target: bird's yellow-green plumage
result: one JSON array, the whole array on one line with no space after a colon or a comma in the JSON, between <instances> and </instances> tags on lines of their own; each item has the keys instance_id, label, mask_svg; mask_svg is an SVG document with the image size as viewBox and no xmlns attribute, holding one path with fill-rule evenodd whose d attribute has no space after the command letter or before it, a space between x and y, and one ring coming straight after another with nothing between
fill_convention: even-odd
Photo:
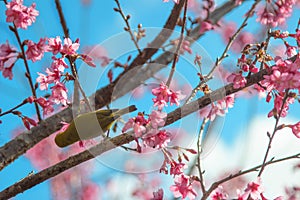
<instances>
[{"instance_id":1,"label":"bird's yellow-green plumage","mask_svg":"<svg viewBox=\"0 0 300 200\"><path fill-rule=\"evenodd\" d=\"M55 143L60 147L65 147L74 143L78 141L83 140L90 139L104 134L108 130L109 130L116 119L123 115L137 110L135 106L133 105L126 108L120 110L118 109L98 110L93 112L82 114L73 119L69 126L66 130L62 132L57 134L55 138Z\"/></svg>"}]
</instances>

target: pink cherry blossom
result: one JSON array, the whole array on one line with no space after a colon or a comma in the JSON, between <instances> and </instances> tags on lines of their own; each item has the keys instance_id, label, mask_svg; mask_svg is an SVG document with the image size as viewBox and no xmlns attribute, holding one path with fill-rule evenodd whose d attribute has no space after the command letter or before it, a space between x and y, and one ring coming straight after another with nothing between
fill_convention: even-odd
<instances>
[{"instance_id":1,"label":"pink cherry blossom","mask_svg":"<svg viewBox=\"0 0 300 200\"><path fill-rule=\"evenodd\" d=\"M128 130L132 128L133 129L136 136L137 137L141 137L146 131L146 127L145 127L149 122L150 121L146 120L142 114L139 114L137 117L131 118L126 122L122 130L122 132L126 132Z\"/></svg>"},{"instance_id":2,"label":"pink cherry blossom","mask_svg":"<svg viewBox=\"0 0 300 200\"><path fill-rule=\"evenodd\" d=\"M52 88L51 87L52 93L49 99L56 103L57 104L61 103L62 105L66 106L68 102L67 95L68 90L67 89L63 83L59 82L60 83L56 83Z\"/></svg>"},{"instance_id":3,"label":"pink cherry blossom","mask_svg":"<svg viewBox=\"0 0 300 200\"><path fill-rule=\"evenodd\" d=\"M80 199L83 200L93 200L100 195L100 190L99 186L95 183L89 181L89 182L84 184L82 188L81 194L80 195Z\"/></svg>"},{"instance_id":4,"label":"pink cherry blossom","mask_svg":"<svg viewBox=\"0 0 300 200\"><path fill-rule=\"evenodd\" d=\"M178 175L179 175L183 174L183 170L187 168L187 165L183 163L180 162L178 163L174 161L170 163L170 175L175 175L173 176Z\"/></svg>"},{"instance_id":5,"label":"pink cherry blossom","mask_svg":"<svg viewBox=\"0 0 300 200\"><path fill-rule=\"evenodd\" d=\"M148 146L152 148L161 148L166 147L168 142L170 142L171 138L171 134L165 130L160 130L152 129L146 133L142 138L143 141L145 146Z\"/></svg>"},{"instance_id":6,"label":"pink cherry blossom","mask_svg":"<svg viewBox=\"0 0 300 200\"><path fill-rule=\"evenodd\" d=\"M284 92L286 88L287 89L296 89L300 88L300 72L298 71L299 67L298 62L300 62L300 60L298 57L295 62L293 62L289 60L282 60L282 58L278 57L275 58L276 64L271 68L272 72L272 73L264 76L264 80L262 81L262 85L266 87L269 92L273 89L279 90L277 91L282 92Z\"/></svg>"},{"instance_id":7,"label":"pink cherry blossom","mask_svg":"<svg viewBox=\"0 0 300 200\"><path fill-rule=\"evenodd\" d=\"M152 94L156 96L156 98L153 98L154 106L159 106L157 107L161 110L164 106L167 106L168 101L169 103L169 98L172 93L167 86L163 83L162 82L158 88L156 88L152 89Z\"/></svg>"},{"instance_id":8,"label":"pink cherry blossom","mask_svg":"<svg viewBox=\"0 0 300 200\"><path fill-rule=\"evenodd\" d=\"M298 138L300 138L300 122L297 123L293 125L289 125L289 126L292 130L293 134Z\"/></svg>"},{"instance_id":9,"label":"pink cherry blossom","mask_svg":"<svg viewBox=\"0 0 300 200\"><path fill-rule=\"evenodd\" d=\"M161 189L156 190L158 191L153 192L153 198L149 199L152 200L163 200L163 198L164 194L163 189L159 188Z\"/></svg>"},{"instance_id":10,"label":"pink cherry blossom","mask_svg":"<svg viewBox=\"0 0 300 200\"><path fill-rule=\"evenodd\" d=\"M167 113L166 113L159 111L153 110L149 117L150 117L151 124L152 128L156 129L156 128L164 126L165 122L165 120L163 120L167 117Z\"/></svg>"},{"instance_id":11,"label":"pink cherry blossom","mask_svg":"<svg viewBox=\"0 0 300 200\"><path fill-rule=\"evenodd\" d=\"M211 200L224 200L228 198L228 195L224 190L222 186L219 186L218 188L213 191L210 197L211 197Z\"/></svg>"},{"instance_id":12,"label":"pink cherry blossom","mask_svg":"<svg viewBox=\"0 0 300 200\"><path fill-rule=\"evenodd\" d=\"M169 101L172 106L174 104L179 105L179 101L185 97L185 95L182 95L180 91L175 92L171 90L163 83L161 83L159 87L152 89L152 94L156 96L156 98L153 98L154 106L158 106L159 111L160 110L165 106L167 106L167 104Z\"/></svg>"},{"instance_id":13,"label":"pink cherry blossom","mask_svg":"<svg viewBox=\"0 0 300 200\"><path fill-rule=\"evenodd\" d=\"M247 82L246 78L241 75L243 74L239 73L233 73L227 77L227 81L233 83L233 88L237 89L242 87L246 87L245 86Z\"/></svg>"},{"instance_id":14,"label":"pink cherry blossom","mask_svg":"<svg viewBox=\"0 0 300 200\"><path fill-rule=\"evenodd\" d=\"M180 92L182 91L177 91L175 92L171 90L169 91L171 91L170 100L170 105L176 104L178 106L180 104L179 101L185 98L185 95Z\"/></svg>"},{"instance_id":15,"label":"pink cherry blossom","mask_svg":"<svg viewBox=\"0 0 300 200\"><path fill-rule=\"evenodd\" d=\"M274 108L269 112L268 117L270 117L274 116L278 117L279 113L281 113L280 117L286 117L288 113L289 108L289 104L293 104L295 100L293 97L288 97L283 107L282 107L284 96L284 94L282 93L280 94L276 94L274 102Z\"/></svg>"},{"instance_id":16,"label":"pink cherry blossom","mask_svg":"<svg viewBox=\"0 0 300 200\"><path fill-rule=\"evenodd\" d=\"M3 68L2 75L3 73L3 77L8 78L11 80L12 80L13 76L12 70L13 66L12 64L10 67L7 67Z\"/></svg>"},{"instance_id":17,"label":"pink cherry blossom","mask_svg":"<svg viewBox=\"0 0 300 200\"><path fill-rule=\"evenodd\" d=\"M255 42L255 37L252 33L244 31L242 32L238 35L236 40L234 42L232 46L232 50L238 53L246 46L244 45L250 44Z\"/></svg>"},{"instance_id":18,"label":"pink cherry blossom","mask_svg":"<svg viewBox=\"0 0 300 200\"><path fill-rule=\"evenodd\" d=\"M183 174L179 175L181 176L176 177L174 181L175 181L175 185L170 186L170 190L172 191L175 198L182 197L182 199L184 199L188 197L191 200L195 199L195 198L197 195L196 191L192 188L192 185L189 177Z\"/></svg>"},{"instance_id":19,"label":"pink cherry blossom","mask_svg":"<svg viewBox=\"0 0 300 200\"><path fill-rule=\"evenodd\" d=\"M101 61L101 66L103 67L109 64L111 60L108 56L107 50L102 46L98 45L96 46L92 46L84 47L83 51L84 53L85 54L90 57L94 60L97 61Z\"/></svg>"},{"instance_id":20,"label":"pink cherry blossom","mask_svg":"<svg viewBox=\"0 0 300 200\"><path fill-rule=\"evenodd\" d=\"M36 80L37 83L39 83L40 90L47 90L48 88L48 80L47 76L43 74L38 72L38 76L39 75Z\"/></svg>"},{"instance_id":21,"label":"pink cherry blossom","mask_svg":"<svg viewBox=\"0 0 300 200\"><path fill-rule=\"evenodd\" d=\"M48 39L48 43L49 47L48 50L54 54L55 55L61 51L62 49L62 42L59 36L55 37L57 38L50 38Z\"/></svg>"},{"instance_id":22,"label":"pink cherry blossom","mask_svg":"<svg viewBox=\"0 0 300 200\"><path fill-rule=\"evenodd\" d=\"M263 189L261 185L261 180L259 176L256 181L248 183L247 186L247 188L245 190L245 195L246 193L248 197L250 194L250 196L253 200L257 200L261 197L260 195L263 191Z\"/></svg>"},{"instance_id":23,"label":"pink cherry blossom","mask_svg":"<svg viewBox=\"0 0 300 200\"><path fill-rule=\"evenodd\" d=\"M235 96L234 94L231 94L218 101L211 104L209 105L211 106L206 106L205 108L201 109L199 113L201 117L205 117L209 118L210 121L213 121L217 115L219 116L223 116L228 112L228 108L232 108L234 104Z\"/></svg>"},{"instance_id":24,"label":"pink cherry blossom","mask_svg":"<svg viewBox=\"0 0 300 200\"><path fill-rule=\"evenodd\" d=\"M83 54L81 54L81 57L83 61L87 64L92 67L96 67L96 65L93 61L93 60L90 56Z\"/></svg>"},{"instance_id":25,"label":"pink cherry blossom","mask_svg":"<svg viewBox=\"0 0 300 200\"><path fill-rule=\"evenodd\" d=\"M51 67L52 71L55 71L64 72L65 69L69 67L68 66L65 62L64 57L60 58L57 58L53 56L52 58L53 62L51 63Z\"/></svg>"},{"instance_id":26,"label":"pink cherry blossom","mask_svg":"<svg viewBox=\"0 0 300 200\"><path fill-rule=\"evenodd\" d=\"M17 54L16 49L9 44L7 40L6 43L0 45L0 71L2 71L4 77L8 77L11 80L13 78L12 69L17 59Z\"/></svg>"},{"instance_id":27,"label":"pink cherry blossom","mask_svg":"<svg viewBox=\"0 0 300 200\"><path fill-rule=\"evenodd\" d=\"M39 13L35 8L36 5L34 3L29 7L24 6L23 4L23 0L13 0L8 3L7 3L6 7L7 9L5 13L7 18L6 17L6 22L13 22L16 26L18 28L27 29L28 26L35 22L36 18L39 14Z\"/></svg>"},{"instance_id":28,"label":"pink cherry blossom","mask_svg":"<svg viewBox=\"0 0 300 200\"><path fill-rule=\"evenodd\" d=\"M181 54L185 54L183 53L188 52L190 54L192 54L192 49L190 47L190 42L187 40L183 40L181 44L180 50L179 53ZM177 40L172 40L171 43L172 44L176 46L179 44L179 39L175 39Z\"/></svg>"},{"instance_id":29,"label":"pink cherry blossom","mask_svg":"<svg viewBox=\"0 0 300 200\"><path fill-rule=\"evenodd\" d=\"M43 108L43 115L45 116L52 113L54 111L53 104L55 104L51 101L44 99L46 98L41 97L37 99L36 98L36 102Z\"/></svg>"},{"instance_id":30,"label":"pink cherry blossom","mask_svg":"<svg viewBox=\"0 0 300 200\"><path fill-rule=\"evenodd\" d=\"M0 58L1 60L8 59L10 58L11 54L17 53L16 52L16 48L10 45L8 41L6 41L6 43L0 45Z\"/></svg>"},{"instance_id":31,"label":"pink cherry blossom","mask_svg":"<svg viewBox=\"0 0 300 200\"><path fill-rule=\"evenodd\" d=\"M286 52L285 52L288 57L293 57L293 56L297 55L297 47L289 45L286 41L285 44L286 48Z\"/></svg>"},{"instance_id":32,"label":"pink cherry blossom","mask_svg":"<svg viewBox=\"0 0 300 200\"><path fill-rule=\"evenodd\" d=\"M230 38L235 32L237 30L236 23L232 21L228 22L221 22L221 27L216 29L218 30L216 31L220 32L223 39L225 43L228 43Z\"/></svg>"},{"instance_id":33,"label":"pink cherry blossom","mask_svg":"<svg viewBox=\"0 0 300 200\"><path fill-rule=\"evenodd\" d=\"M294 0L285 1L279 0L275 0L277 1L266 1L265 6L263 6L258 10L257 14L258 16L257 21L258 21L262 24L274 27L285 23L287 18L291 16L293 10L292 8L294 4L295 6L296 1Z\"/></svg>"},{"instance_id":34,"label":"pink cherry blossom","mask_svg":"<svg viewBox=\"0 0 300 200\"><path fill-rule=\"evenodd\" d=\"M62 54L71 55L71 56L74 55L78 54L76 52L78 49L80 45L79 43L79 39L78 39L73 43L71 39L69 38L65 38L64 41L63 47L61 51Z\"/></svg>"},{"instance_id":35,"label":"pink cherry blossom","mask_svg":"<svg viewBox=\"0 0 300 200\"><path fill-rule=\"evenodd\" d=\"M32 62L36 62L37 60L41 60L42 56L43 58L44 53L47 49L47 47L46 43L47 39L45 38L41 38L38 43L34 43L33 41L29 40L28 39L27 46L26 55L27 59L33 60L32 61Z\"/></svg>"},{"instance_id":36,"label":"pink cherry blossom","mask_svg":"<svg viewBox=\"0 0 300 200\"><path fill-rule=\"evenodd\" d=\"M201 27L199 32L201 33L199 34L202 34L210 30L214 29L214 27L212 23L208 21L204 21L201 23Z\"/></svg>"}]
</instances>

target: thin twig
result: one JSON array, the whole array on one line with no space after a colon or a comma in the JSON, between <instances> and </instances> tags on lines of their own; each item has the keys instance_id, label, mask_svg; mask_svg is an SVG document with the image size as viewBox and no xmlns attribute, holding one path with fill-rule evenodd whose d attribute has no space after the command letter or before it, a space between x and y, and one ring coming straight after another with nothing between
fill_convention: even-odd
<instances>
[{"instance_id":1,"label":"thin twig","mask_svg":"<svg viewBox=\"0 0 300 200\"><path fill-rule=\"evenodd\" d=\"M189 103L199 90L200 89L212 78L213 73L216 69L228 55L227 53L239 34L246 25L247 27L247 22L250 17L251 16L252 16L257 5L261 0L256 0L254 4L252 6L243 22L236 32L234 33L232 37L229 38L229 41L222 54L220 58L217 58L215 64L208 74L209 75L204 76L204 80L203 80L193 89L191 94L187 100L186 99L186 103Z\"/></svg>"},{"instance_id":2,"label":"thin twig","mask_svg":"<svg viewBox=\"0 0 300 200\"><path fill-rule=\"evenodd\" d=\"M262 164L262 166L258 174L258 176L259 178L262 174L265 168L265 164L270 151L272 142L276 133L278 129L277 128L282 113L286 102L288 97L288 94L289 90L286 90L284 98L283 98L281 107L279 112L277 116L275 117L276 121L274 126L273 133L270 135L268 135L269 139L269 140L266 152L265 153L264 158Z\"/></svg>"},{"instance_id":3,"label":"thin twig","mask_svg":"<svg viewBox=\"0 0 300 200\"><path fill-rule=\"evenodd\" d=\"M142 52L138 44L138 42L135 38L130 25L129 22L130 15L125 16L125 15L118 0L115 0L116 3L118 7L118 9L114 11L119 12L122 17L122 18L125 22L127 27L126 26L126 30L130 35L131 39L136 47L140 55Z\"/></svg>"},{"instance_id":4,"label":"thin twig","mask_svg":"<svg viewBox=\"0 0 300 200\"><path fill-rule=\"evenodd\" d=\"M35 99L37 98L36 91L32 80L32 76L30 72L29 66L27 61L25 53L24 46L21 41L20 36L17 29L16 25L13 22L13 29L12 29L17 39L19 46L21 50L22 55L22 59L23 59L26 70L26 75L25 75L29 82L29 83L34 100ZM42 119L38 105L38 104L35 100L34 103L38 119L39 123Z\"/></svg>"},{"instance_id":5,"label":"thin twig","mask_svg":"<svg viewBox=\"0 0 300 200\"><path fill-rule=\"evenodd\" d=\"M209 118L205 117L202 122L199 132L197 143L197 152L198 150L197 159L197 166L200 179L200 184L203 195L206 191L205 189L203 173L201 167L201 160L202 146L202 142L204 130L206 123L207 125L208 119Z\"/></svg>"},{"instance_id":6,"label":"thin twig","mask_svg":"<svg viewBox=\"0 0 300 200\"><path fill-rule=\"evenodd\" d=\"M0 113L0 117L8 114L13 112L15 110L24 105L28 103L28 101L24 100L23 102L8 110L4 112Z\"/></svg>"},{"instance_id":7,"label":"thin twig","mask_svg":"<svg viewBox=\"0 0 300 200\"><path fill-rule=\"evenodd\" d=\"M170 73L168 79L166 83L167 86L170 86L171 81L173 76L175 72L176 64L179 58L180 51L182 43L183 43L184 37L184 32L186 24L186 18L187 12L188 0L183 0L185 1L184 10L182 26L181 30L180 37L177 47L176 51L175 52L173 61Z\"/></svg>"}]
</instances>

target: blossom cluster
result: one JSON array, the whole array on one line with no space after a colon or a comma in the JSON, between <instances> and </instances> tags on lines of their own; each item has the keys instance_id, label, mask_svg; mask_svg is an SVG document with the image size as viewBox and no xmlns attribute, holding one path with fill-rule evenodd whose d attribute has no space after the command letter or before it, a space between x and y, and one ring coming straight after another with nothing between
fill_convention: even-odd
<instances>
[{"instance_id":1,"label":"blossom cluster","mask_svg":"<svg viewBox=\"0 0 300 200\"><path fill-rule=\"evenodd\" d=\"M10 78L8 79L12 80L13 76L12 70L15 63L18 57L17 49L14 47L10 45L8 41L5 42L7 43L1 44L0 45L0 70L5 78Z\"/></svg>"},{"instance_id":2,"label":"blossom cluster","mask_svg":"<svg viewBox=\"0 0 300 200\"><path fill-rule=\"evenodd\" d=\"M30 7L23 6L23 0L13 0L8 3L7 3L6 7L7 9L5 15L6 13L6 22L13 22L16 27L18 28L27 29L28 26L35 22L36 18L39 14L39 13L35 8L36 6L34 2Z\"/></svg>"},{"instance_id":3,"label":"blossom cluster","mask_svg":"<svg viewBox=\"0 0 300 200\"><path fill-rule=\"evenodd\" d=\"M65 73L65 69L69 66L65 63L66 58L73 58L75 59L80 58L90 66L95 67L95 65L92 60L89 56L76 53L80 45L78 38L74 43L70 38L66 38L62 41L58 35L56 38L42 38L38 43L34 43L31 41L27 41L27 45L28 47L26 53L27 58L34 62L41 59L45 52L50 52L53 54L52 58L52 62L50 68L46 68L46 75L42 73L38 73L38 76L36 80L41 90L49 90L49 84L54 84L51 88L51 95L48 100L44 99L39 101L38 102L44 110L44 115L49 113L53 104L61 104L66 106L68 102L67 89L64 82L70 80L74 80L74 77L67 73ZM60 53L60 58L55 56Z\"/></svg>"},{"instance_id":4,"label":"blossom cluster","mask_svg":"<svg viewBox=\"0 0 300 200\"><path fill-rule=\"evenodd\" d=\"M262 186L261 178L259 176L256 181L249 182L244 190L242 191L238 189L236 190L237 196L238 197L233 199L242 200L246 200L248 199L257 200L261 200L259 199L266 200L271 198L266 198L263 194L264 190ZM211 200L218 200L222 199L223 200L227 199L231 199L233 198L229 198L229 196L220 184L218 187L218 188L213 191L210 196L211 198ZM279 196L274 199L275 200L283 200L283 196Z\"/></svg>"},{"instance_id":5,"label":"blossom cluster","mask_svg":"<svg viewBox=\"0 0 300 200\"><path fill-rule=\"evenodd\" d=\"M202 117L206 117L211 121L213 121L214 120L216 116L223 116L228 112L228 108L232 108L234 104L235 94L232 94L227 96L222 99L212 103L204 108L200 110L200 116Z\"/></svg>"},{"instance_id":6,"label":"blossom cluster","mask_svg":"<svg viewBox=\"0 0 300 200\"><path fill-rule=\"evenodd\" d=\"M265 6L261 6L257 13L258 16L257 21L265 25L272 26L274 27L285 23L287 18L291 16L293 10L293 6L297 3L297 0L287 0L285 1L281 0L277 0L275 1L267 1L265 2Z\"/></svg>"},{"instance_id":7,"label":"blossom cluster","mask_svg":"<svg viewBox=\"0 0 300 200\"><path fill-rule=\"evenodd\" d=\"M161 148L166 147L167 143L171 140L171 134L165 130L158 130L164 126L167 115L166 113L162 111L163 107L167 106L168 103L173 104L179 105L179 101L184 97L180 91L175 92L167 87L164 83L161 83L159 87L152 89L152 94L156 96L156 98L153 98L154 106L158 106L158 110L153 110L146 120L144 113L139 113L138 116L129 119L127 123L123 126L122 132L125 132L130 129L133 129L136 138L142 138L144 145L149 147L156 148Z\"/></svg>"},{"instance_id":8,"label":"blossom cluster","mask_svg":"<svg viewBox=\"0 0 300 200\"><path fill-rule=\"evenodd\" d=\"M154 106L158 108L158 110L153 110L147 120L144 114L140 113L136 117L129 119L127 123L124 126L122 130L124 132L130 129L133 129L136 138L140 138L143 142L144 146L154 148L162 149L165 158L160 170L160 172L169 173L174 176L175 185L171 185L170 189L173 193L175 197L180 197L184 198L189 197L192 199L197 195L196 191L192 187L193 182L192 178L184 174L183 172L187 165L182 162L181 156L178 157L178 161L174 160L171 152L166 149L168 142L171 142L172 136L168 131L159 129L165 125L165 120L168 115L161 110L170 103L170 106L174 104L179 105L179 101L184 98L180 91L175 92L162 82L157 88L152 89L152 94L156 97L151 100L153 100ZM159 189L158 191L153 193L154 197L151 199L160 200L163 198L163 190ZM191 149L184 149L191 153L196 154L197 152ZM187 154L182 153L183 157L188 160ZM176 150L180 152L179 146ZM168 171L168 165L170 169Z\"/></svg>"}]
</instances>

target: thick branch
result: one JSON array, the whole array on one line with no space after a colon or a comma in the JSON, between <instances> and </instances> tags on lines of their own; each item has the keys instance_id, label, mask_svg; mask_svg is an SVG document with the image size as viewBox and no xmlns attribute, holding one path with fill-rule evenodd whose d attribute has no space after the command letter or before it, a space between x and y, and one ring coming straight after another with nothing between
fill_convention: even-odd
<instances>
[{"instance_id":1,"label":"thick branch","mask_svg":"<svg viewBox=\"0 0 300 200\"><path fill-rule=\"evenodd\" d=\"M155 64L152 64L145 68L134 68L134 63L140 63L144 64L146 60L142 62L137 60L140 56L140 54L130 66L131 70L121 74L114 82L103 88L98 90L95 95L95 104L96 108L100 108L106 105L112 101L124 95L148 79L152 77L155 73L163 68L172 61L173 56L173 52L165 52L155 60ZM38 126L33 128L29 131L18 136L0 148L0 170L16 159L43 139L47 137L62 127L60 123L61 121L70 122L72 119L72 112L71 108L67 108L46 119ZM234 0L226 3L212 13L210 21L215 24L216 22L235 7ZM196 26L191 33L191 37L196 40L202 36L199 34L200 26ZM118 81L120 86L121 79L125 80L126 76L131 78L127 80L127 87L122 87L115 89ZM170 16L169 19L164 28L171 28L173 24ZM171 16L179 17L176 13L178 9L173 8ZM118 91L118 93L112 97L112 91ZM135 74L136 79L132 79L132 74ZM161 39L156 39L151 43L154 43Z\"/></svg>"},{"instance_id":2,"label":"thick branch","mask_svg":"<svg viewBox=\"0 0 300 200\"><path fill-rule=\"evenodd\" d=\"M29 176L0 192L0 199L5 199L10 198L48 179L57 175L62 172L93 158L102 154L110 150L125 144L129 143L134 140L134 137L129 134L122 134L109 140L105 140L101 142L93 147L83 152L76 155L70 157L65 160L42 171L36 174ZM186 116L203 108L212 102L222 99L225 95L229 95L238 92L244 88L234 89L233 84L229 84L224 87L214 91L213 92L194 101L179 108L168 114L166 121L165 126L169 125L181 119ZM246 87L250 86L254 84L263 79L263 75L266 75L266 70L262 70L262 71L258 73L251 76L248 80Z\"/></svg>"}]
</instances>

